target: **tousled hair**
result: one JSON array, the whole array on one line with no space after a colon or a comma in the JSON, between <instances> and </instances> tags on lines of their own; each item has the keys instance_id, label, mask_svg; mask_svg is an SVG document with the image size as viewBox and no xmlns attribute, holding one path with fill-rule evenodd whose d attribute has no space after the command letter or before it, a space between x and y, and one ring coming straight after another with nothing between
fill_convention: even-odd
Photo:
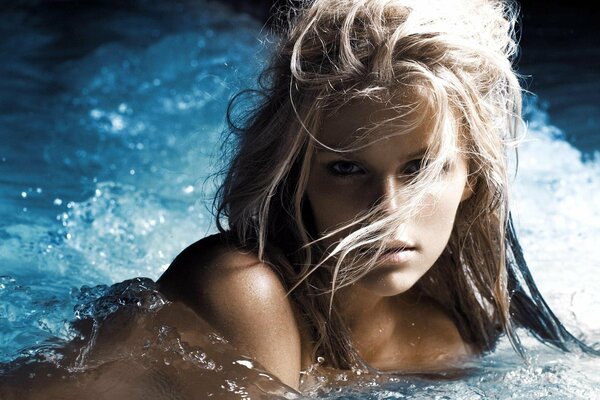
<instances>
[{"instance_id":1,"label":"tousled hair","mask_svg":"<svg viewBox=\"0 0 600 400\"><path fill-rule=\"evenodd\" d=\"M371 246L377 256L383 242L420 211L425 196L429 195L443 174L444 162L461 154L467 161L472 195L460 204L449 243L435 265L416 283L416 288L439 303L453 318L464 339L482 352L493 349L501 333L505 333L518 353L524 354L515 327L525 327L541 340L564 350L574 347L596 352L572 336L549 309L531 278L509 216L507 152L517 141L521 132L521 86L512 66L517 50L515 27L519 10L513 1L487 0L320 0L301 2L286 12L275 51L260 79L260 89L242 92L231 101L228 112L231 130L235 135L234 154L215 201L218 229L233 233L241 246L252 249L276 270L313 331L316 355L324 356L333 367L349 368L365 365L353 348L348 331L337 311L334 294L338 288L354 283L374 267L375 257L363 257L355 250ZM393 214L377 206L331 232L317 233L305 194L313 151L325 145L319 141L319 127L345 105L363 101L376 102L398 116L385 124L399 124L404 134L429 120L436 138L425 156L424 167L416 178L403 188L407 201ZM330 249L322 246L323 239L345 230L351 232ZM359 140L352 147L333 149L342 153L360 146ZM248 95L253 96L254 107L247 110ZM373 128L366 126L362 137L366 139ZM234 113L242 103L246 108L242 114Z\"/></svg>"}]
</instances>

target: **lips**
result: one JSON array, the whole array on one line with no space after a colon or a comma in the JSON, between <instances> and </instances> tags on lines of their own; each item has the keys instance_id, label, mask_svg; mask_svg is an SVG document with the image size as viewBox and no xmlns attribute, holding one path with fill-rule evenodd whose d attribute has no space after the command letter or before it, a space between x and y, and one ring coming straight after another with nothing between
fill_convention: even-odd
<instances>
[{"instance_id":1,"label":"lips","mask_svg":"<svg viewBox=\"0 0 600 400\"><path fill-rule=\"evenodd\" d=\"M395 243L395 244L387 246L385 246L384 251L384 253L391 252L395 252L407 250L415 250L416 246L406 243Z\"/></svg>"},{"instance_id":2,"label":"lips","mask_svg":"<svg viewBox=\"0 0 600 400\"><path fill-rule=\"evenodd\" d=\"M396 254L401 253L410 253L416 251L416 246L412 244L405 242L395 242L385 246L382 252L380 253L379 258L387 258ZM361 254L368 255L375 255L377 252L377 247L371 247L367 248L364 248L359 251Z\"/></svg>"},{"instance_id":3,"label":"lips","mask_svg":"<svg viewBox=\"0 0 600 400\"><path fill-rule=\"evenodd\" d=\"M400 248L389 248L384 251L378 258L378 262L387 263L385 262L397 263L401 263L409 260L416 252L416 247L402 247Z\"/></svg>"}]
</instances>

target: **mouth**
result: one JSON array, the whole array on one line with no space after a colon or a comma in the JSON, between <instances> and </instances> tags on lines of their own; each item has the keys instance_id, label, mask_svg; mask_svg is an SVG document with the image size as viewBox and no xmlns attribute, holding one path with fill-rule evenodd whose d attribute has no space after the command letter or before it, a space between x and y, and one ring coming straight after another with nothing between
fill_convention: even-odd
<instances>
[{"instance_id":1,"label":"mouth","mask_svg":"<svg viewBox=\"0 0 600 400\"><path fill-rule=\"evenodd\" d=\"M398 242L385 246L378 256L377 255L377 248L364 248L359 251L362 255L369 256L376 256L379 262L402 262L406 260L413 255L417 251L417 247L411 244L402 242Z\"/></svg>"},{"instance_id":2,"label":"mouth","mask_svg":"<svg viewBox=\"0 0 600 400\"><path fill-rule=\"evenodd\" d=\"M406 247L402 247L386 248L383 252L377 259L378 262L383 263L402 263L409 260L416 252L416 248L407 246Z\"/></svg>"}]
</instances>

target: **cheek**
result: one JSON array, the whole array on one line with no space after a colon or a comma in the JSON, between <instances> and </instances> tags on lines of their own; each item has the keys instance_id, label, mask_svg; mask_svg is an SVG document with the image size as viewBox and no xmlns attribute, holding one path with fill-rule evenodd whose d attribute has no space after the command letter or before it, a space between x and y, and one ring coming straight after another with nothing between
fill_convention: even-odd
<instances>
[{"instance_id":1,"label":"cheek","mask_svg":"<svg viewBox=\"0 0 600 400\"><path fill-rule=\"evenodd\" d=\"M343 206L343 202L336 193L331 193L318 185L316 186L309 186L307 193L307 198L312 210L315 224L319 234L338 225L343 221L346 214L346 211Z\"/></svg>"},{"instance_id":2,"label":"cheek","mask_svg":"<svg viewBox=\"0 0 600 400\"><path fill-rule=\"evenodd\" d=\"M425 229L431 232L436 232L441 241L447 241L454 225L457 211L461 201L466 181L465 174L459 173L441 190L437 196L431 196L426 203L419 218Z\"/></svg>"},{"instance_id":3,"label":"cheek","mask_svg":"<svg viewBox=\"0 0 600 400\"><path fill-rule=\"evenodd\" d=\"M316 227L320 234L350 222L366 207L364 199L364 196L356 185L335 185L328 180L315 174L315 176L311 176L308 183L306 193L307 199L311 207ZM340 237L341 233L334 236Z\"/></svg>"}]
</instances>

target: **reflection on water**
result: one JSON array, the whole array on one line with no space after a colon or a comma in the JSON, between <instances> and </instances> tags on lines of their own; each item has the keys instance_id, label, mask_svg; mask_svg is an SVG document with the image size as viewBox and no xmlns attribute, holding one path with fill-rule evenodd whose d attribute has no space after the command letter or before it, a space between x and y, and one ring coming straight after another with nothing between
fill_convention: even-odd
<instances>
[{"instance_id":1,"label":"reflection on water","mask_svg":"<svg viewBox=\"0 0 600 400\"><path fill-rule=\"evenodd\" d=\"M190 312L166 302L150 280L139 279L111 285L140 275L156 279L181 249L212 231L207 207L215 182L208 178L220 166L218 151L227 101L234 92L252 83L270 43L258 41L260 25L248 17L201 1L139 3L122 6L94 1L94 8L69 10L63 8L5 12L0 17L0 57L0 210L0 357L5 383L17 384L14 368L38 368L35 376L23 375L27 386L45 383L44 373L64 375L67 383L77 380L91 385L117 379L132 391L131 397L149 395L142 390L202 390L206 393L261 396L265 392L286 393L258 365L237 354ZM596 243L600 233L600 139L588 139L585 155L569 144L567 134L552 125L552 106L549 115L540 103L560 104L573 97L570 91L554 84L551 98L528 99L527 114L530 130L519 155L519 174L514 183L514 214L532 272L547 299L569 328L591 345L600 342L599 251ZM454 376L418 377L360 374L316 367L304 379L306 394L328 398L506 398L510 392L515 398L593 398L600 377L599 361L578 354L562 355L528 338L530 364L523 364L504 341L496 350ZM142 369L156 371L153 382L139 382ZM591 84L579 107L585 111L586 99L595 99ZM47 375L56 390L77 390L72 384L63 389ZM117 338L111 326L127 326ZM546 67L529 66L538 73ZM110 347L97 345L111 339ZM74 32L85 32L75 40Z\"/></svg>"}]
</instances>

